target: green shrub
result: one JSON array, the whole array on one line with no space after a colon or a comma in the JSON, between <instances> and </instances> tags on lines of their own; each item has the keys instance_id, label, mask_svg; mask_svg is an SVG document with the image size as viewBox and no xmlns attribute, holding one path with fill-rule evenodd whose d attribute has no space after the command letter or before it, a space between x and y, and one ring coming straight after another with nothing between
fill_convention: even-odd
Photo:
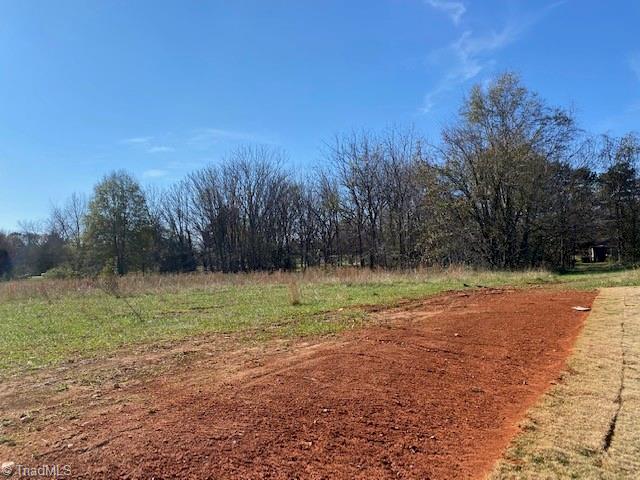
<instances>
[{"instance_id":1,"label":"green shrub","mask_svg":"<svg viewBox=\"0 0 640 480\"><path fill-rule=\"evenodd\" d=\"M48 279L62 279L75 278L79 276L77 272L69 265L60 265L50 269L46 272L41 275Z\"/></svg>"}]
</instances>

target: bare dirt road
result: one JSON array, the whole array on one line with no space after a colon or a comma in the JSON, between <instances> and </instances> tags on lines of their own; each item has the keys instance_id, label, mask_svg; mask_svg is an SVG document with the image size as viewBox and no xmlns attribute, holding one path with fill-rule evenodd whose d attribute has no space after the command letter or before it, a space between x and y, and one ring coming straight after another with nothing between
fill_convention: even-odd
<instances>
[{"instance_id":1,"label":"bare dirt road","mask_svg":"<svg viewBox=\"0 0 640 480\"><path fill-rule=\"evenodd\" d=\"M117 386L97 402L68 400L64 406L75 412L24 434L14 446L0 445L0 460L8 459L22 465L69 464L73 478L240 478L245 479L340 478L481 478L489 471L517 431L517 423L529 406L557 379L587 314L572 310L573 305L590 305L596 293L550 290L507 291L487 290L443 295L374 314L379 320L374 326L310 344L299 344L283 352L263 352L250 358L229 355L226 360L202 361L174 374L170 372L130 386Z\"/></svg>"}]
</instances>

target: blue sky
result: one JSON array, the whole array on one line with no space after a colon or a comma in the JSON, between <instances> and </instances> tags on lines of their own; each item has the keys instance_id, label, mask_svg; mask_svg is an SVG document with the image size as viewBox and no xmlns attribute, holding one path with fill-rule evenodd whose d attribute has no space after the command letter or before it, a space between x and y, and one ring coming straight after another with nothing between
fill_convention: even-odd
<instances>
[{"instance_id":1,"label":"blue sky","mask_svg":"<svg viewBox=\"0 0 640 480\"><path fill-rule=\"evenodd\" d=\"M299 173L321 161L321 145L335 134L363 128L378 130L393 124L414 126L434 142L441 127L453 118L465 93L473 83L482 83L503 70L520 72L526 84L552 103L574 108L582 127L592 132L640 130L640 1L509 1L388 0L347 1L216 1L0 0L0 229L14 229L20 220L46 218L51 207L75 191L88 193L99 178L113 169L126 168L145 184L165 185L210 162L216 162L238 142L272 143L287 150L291 164Z\"/></svg>"}]
</instances>

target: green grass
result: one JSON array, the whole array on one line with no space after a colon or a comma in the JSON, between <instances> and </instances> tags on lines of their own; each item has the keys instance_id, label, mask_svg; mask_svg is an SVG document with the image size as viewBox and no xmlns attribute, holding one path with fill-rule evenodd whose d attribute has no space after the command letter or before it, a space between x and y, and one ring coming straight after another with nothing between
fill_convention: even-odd
<instances>
[{"instance_id":1,"label":"green grass","mask_svg":"<svg viewBox=\"0 0 640 480\"><path fill-rule=\"evenodd\" d=\"M391 304L402 299L418 298L448 290L463 289L465 284L489 286L547 284L586 289L615 285L640 285L640 276L636 270L597 272L578 272L561 276L540 271L517 273L476 272L463 270L437 272L392 273L386 272L323 275L229 276L136 277L122 280L123 299L111 296L92 286L46 280L13 282L0 287L0 375L26 369L40 368L72 358L87 357L111 352L123 346L181 339L200 334L247 332L263 338L330 334L360 324L366 313L362 306ZM301 305L291 305L289 284L293 281L301 282Z\"/></svg>"}]
</instances>

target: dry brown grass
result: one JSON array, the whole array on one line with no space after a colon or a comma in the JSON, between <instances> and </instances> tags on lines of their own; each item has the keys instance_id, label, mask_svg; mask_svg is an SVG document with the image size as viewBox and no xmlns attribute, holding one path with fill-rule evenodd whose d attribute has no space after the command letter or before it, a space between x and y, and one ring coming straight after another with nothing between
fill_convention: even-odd
<instances>
[{"instance_id":1,"label":"dry brown grass","mask_svg":"<svg viewBox=\"0 0 640 480\"><path fill-rule=\"evenodd\" d=\"M623 479L640 478L640 377L638 368L640 363L640 287L604 289L597 299L569 362L568 371L560 384L551 389L540 404L529 412L528 417L522 425L524 431L514 442L491 476L492 479L546 479L569 478L592 479Z\"/></svg>"},{"instance_id":2,"label":"dry brown grass","mask_svg":"<svg viewBox=\"0 0 640 480\"><path fill-rule=\"evenodd\" d=\"M118 279L118 289L124 295L167 293L174 293L191 289L207 289L240 285L289 285L293 283L313 284L324 283L358 284L409 282L471 282L474 286L483 284L492 285L511 283L541 283L555 281L551 273L543 270L532 270L524 272L492 272L457 266L448 268L423 268L403 271L378 269L374 270L352 267L330 268L313 268L300 272L286 272L220 273L153 274L130 274ZM67 294L82 295L96 293L102 289L101 280L88 278L50 279L37 277L30 279L0 282L0 301L30 298L58 298Z\"/></svg>"}]
</instances>

